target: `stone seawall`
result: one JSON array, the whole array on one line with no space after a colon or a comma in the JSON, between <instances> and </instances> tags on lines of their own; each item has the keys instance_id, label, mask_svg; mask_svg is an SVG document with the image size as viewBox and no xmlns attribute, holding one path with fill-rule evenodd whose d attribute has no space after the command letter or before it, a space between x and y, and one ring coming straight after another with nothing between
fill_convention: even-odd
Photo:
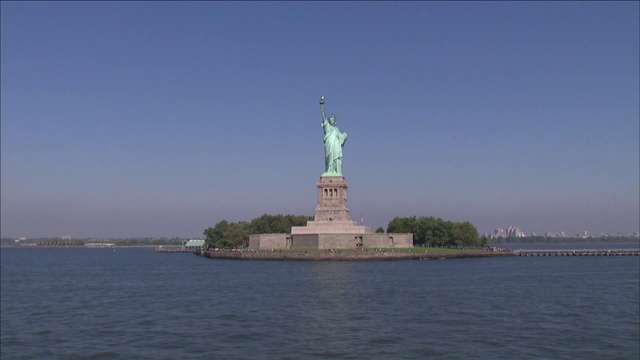
<instances>
[{"instance_id":1,"label":"stone seawall","mask_svg":"<svg viewBox=\"0 0 640 360\"><path fill-rule=\"evenodd\" d=\"M440 253L436 252L432 253L416 250L416 252L382 252L372 251L364 252L360 251L346 252L331 252L327 251L323 252L298 252L244 251L199 251L195 254L201 256L213 259L248 260L293 261L373 261L396 260L416 260L470 258L516 256L511 252L475 251L467 251Z\"/></svg>"}]
</instances>

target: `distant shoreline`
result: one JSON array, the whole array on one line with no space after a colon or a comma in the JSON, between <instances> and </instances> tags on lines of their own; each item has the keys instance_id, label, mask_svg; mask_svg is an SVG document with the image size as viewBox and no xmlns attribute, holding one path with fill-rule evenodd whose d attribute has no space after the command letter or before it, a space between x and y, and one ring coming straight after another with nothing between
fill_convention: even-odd
<instances>
[{"instance_id":1,"label":"distant shoreline","mask_svg":"<svg viewBox=\"0 0 640 360\"><path fill-rule=\"evenodd\" d=\"M558 238L536 237L529 237L517 238L513 237L498 239L489 239L487 244L492 245L517 244L565 244L588 243L592 244L597 243L607 244L612 243L640 243L640 237L626 236L617 236L615 237L601 237L579 238L572 237Z\"/></svg>"},{"instance_id":2,"label":"distant shoreline","mask_svg":"<svg viewBox=\"0 0 640 360\"><path fill-rule=\"evenodd\" d=\"M636 239L637 240L621 241L614 241L610 242L602 241L578 241L556 242L509 242L501 243L489 242L489 247L496 247L518 245L578 245L582 244L599 245L631 244L640 244L640 241Z\"/></svg>"},{"instance_id":3,"label":"distant shoreline","mask_svg":"<svg viewBox=\"0 0 640 360\"><path fill-rule=\"evenodd\" d=\"M154 248L159 247L156 245L135 245L113 246L84 246L80 245L76 246L48 246L26 245L2 245L0 248L6 248L29 249L112 249L135 248Z\"/></svg>"}]
</instances>

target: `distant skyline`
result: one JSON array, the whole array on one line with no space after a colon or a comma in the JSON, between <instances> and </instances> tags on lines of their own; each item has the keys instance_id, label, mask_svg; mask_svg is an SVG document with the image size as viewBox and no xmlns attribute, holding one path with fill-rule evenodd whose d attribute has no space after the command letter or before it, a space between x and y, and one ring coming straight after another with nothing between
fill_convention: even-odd
<instances>
[{"instance_id":1,"label":"distant skyline","mask_svg":"<svg viewBox=\"0 0 640 360\"><path fill-rule=\"evenodd\" d=\"M324 170L321 118L318 100L324 94L327 112L336 114L340 130L349 134L344 150L343 173L349 185L349 206L353 219L373 228L384 227L396 216L432 216L454 221L471 221L482 234L514 225L526 232L614 233L640 230L640 3L634 2L1 2L0 227L1 237L202 237L203 230L221 220L248 221L265 213L313 215L317 200L315 183Z\"/></svg>"}]
</instances>

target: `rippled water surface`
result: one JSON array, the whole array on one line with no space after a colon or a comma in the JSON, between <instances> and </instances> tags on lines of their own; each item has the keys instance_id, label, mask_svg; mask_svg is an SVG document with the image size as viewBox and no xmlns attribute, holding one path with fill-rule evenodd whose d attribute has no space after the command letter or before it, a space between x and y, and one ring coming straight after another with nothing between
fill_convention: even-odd
<instances>
[{"instance_id":1,"label":"rippled water surface","mask_svg":"<svg viewBox=\"0 0 640 360\"><path fill-rule=\"evenodd\" d=\"M259 262L205 259L189 254L157 254L151 249L1 249L1 359L426 359L636 359L640 356L639 257L529 257L383 262Z\"/></svg>"}]
</instances>

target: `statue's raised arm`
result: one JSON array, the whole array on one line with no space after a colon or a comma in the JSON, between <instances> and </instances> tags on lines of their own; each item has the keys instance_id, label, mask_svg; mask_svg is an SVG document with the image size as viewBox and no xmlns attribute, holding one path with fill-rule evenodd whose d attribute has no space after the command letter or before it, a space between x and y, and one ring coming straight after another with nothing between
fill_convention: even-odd
<instances>
[{"instance_id":1,"label":"statue's raised arm","mask_svg":"<svg viewBox=\"0 0 640 360\"><path fill-rule=\"evenodd\" d=\"M325 97L323 96L321 96L320 100L321 112L323 121L323 125L327 120L327 118L326 118L324 106L325 102Z\"/></svg>"}]
</instances>

